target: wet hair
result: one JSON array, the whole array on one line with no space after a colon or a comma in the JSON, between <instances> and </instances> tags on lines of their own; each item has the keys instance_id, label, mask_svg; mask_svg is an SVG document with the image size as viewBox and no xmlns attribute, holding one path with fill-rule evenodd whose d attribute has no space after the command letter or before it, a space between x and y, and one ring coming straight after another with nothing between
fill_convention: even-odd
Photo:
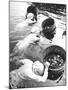
<instances>
[{"instance_id":1,"label":"wet hair","mask_svg":"<svg viewBox=\"0 0 68 90\"><path fill-rule=\"evenodd\" d=\"M34 17L37 22L37 8L36 7L31 5L31 6L28 7L27 10L26 19L27 17L27 15L30 13L34 14Z\"/></svg>"},{"instance_id":2,"label":"wet hair","mask_svg":"<svg viewBox=\"0 0 68 90\"><path fill-rule=\"evenodd\" d=\"M52 40L54 37L56 29L55 23L54 18L53 20L50 16L49 18L44 20L42 23L42 29L44 30L42 30L44 37L45 37L50 40Z\"/></svg>"}]
</instances>

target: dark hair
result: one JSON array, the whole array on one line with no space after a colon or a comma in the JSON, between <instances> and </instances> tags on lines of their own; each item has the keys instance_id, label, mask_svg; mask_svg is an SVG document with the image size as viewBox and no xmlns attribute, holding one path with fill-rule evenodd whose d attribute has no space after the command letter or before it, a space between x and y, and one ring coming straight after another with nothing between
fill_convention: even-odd
<instances>
[{"instance_id":1,"label":"dark hair","mask_svg":"<svg viewBox=\"0 0 68 90\"><path fill-rule=\"evenodd\" d=\"M30 5L27 9L27 13L26 18L27 18L28 13L33 13L34 15L35 20L37 21L37 8L36 7L31 5L31 7Z\"/></svg>"},{"instance_id":2,"label":"dark hair","mask_svg":"<svg viewBox=\"0 0 68 90\"><path fill-rule=\"evenodd\" d=\"M42 28L43 30L42 31L45 37L50 40L54 37L55 32L56 28L54 18L53 20L50 16L49 18L44 20L42 23Z\"/></svg>"}]
</instances>

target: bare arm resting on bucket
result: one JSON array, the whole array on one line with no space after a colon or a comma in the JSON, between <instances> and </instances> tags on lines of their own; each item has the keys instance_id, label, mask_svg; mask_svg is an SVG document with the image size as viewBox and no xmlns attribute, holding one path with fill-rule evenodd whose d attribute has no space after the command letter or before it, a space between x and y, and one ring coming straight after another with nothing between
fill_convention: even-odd
<instances>
[{"instance_id":1,"label":"bare arm resting on bucket","mask_svg":"<svg viewBox=\"0 0 68 90\"><path fill-rule=\"evenodd\" d=\"M44 63L45 68L44 68L43 72L44 72L43 76L38 75L34 73L32 68L33 62L32 61L28 59L25 59L20 61L20 62L24 63L24 68L25 66L24 71L25 74L27 78L28 76L28 79L37 81L38 82L45 82L47 80L48 74L48 68L50 64L47 62ZM31 66L31 64L32 64L32 65ZM22 69L23 69L23 68L22 67Z\"/></svg>"},{"instance_id":2,"label":"bare arm resting on bucket","mask_svg":"<svg viewBox=\"0 0 68 90\"><path fill-rule=\"evenodd\" d=\"M44 64L45 67L43 76L37 75L34 73L32 73L30 78L38 82L46 82L48 75L48 68L50 64L47 62Z\"/></svg>"}]
</instances>

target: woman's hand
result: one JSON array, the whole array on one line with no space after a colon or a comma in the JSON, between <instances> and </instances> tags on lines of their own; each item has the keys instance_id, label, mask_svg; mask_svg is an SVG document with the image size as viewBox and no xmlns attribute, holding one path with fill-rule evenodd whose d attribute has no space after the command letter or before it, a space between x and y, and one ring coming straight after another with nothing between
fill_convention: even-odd
<instances>
[{"instance_id":1,"label":"woman's hand","mask_svg":"<svg viewBox=\"0 0 68 90\"><path fill-rule=\"evenodd\" d=\"M44 64L45 67L49 67L50 65L50 63L46 61Z\"/></svg>"}]
</instances>

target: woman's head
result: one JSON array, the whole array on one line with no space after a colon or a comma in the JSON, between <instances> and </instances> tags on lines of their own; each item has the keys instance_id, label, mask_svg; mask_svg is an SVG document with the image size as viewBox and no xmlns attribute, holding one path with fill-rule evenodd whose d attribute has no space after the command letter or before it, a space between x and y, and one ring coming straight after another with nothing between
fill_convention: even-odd
<instances>
[{"instance_id":1,"label":"woman's head","mask_svg":"<svg viewBox=\"0 0 68 90\"><path fill-rule=\"evenodd\" d=\"M33 13L29 13L27 16L27 18L32 20L34 18L34 14Z\"/></svg>"},{"instance_id":2,"label":"woman's head","mask_svg":"<svg viewBox=\"0 0 68 90\"><path fill-rule=\"evenodd\" d=\"M37 21L37 11L36 7L31 5L31 6L28 7L27 10L26 18L29 18L27 17L29 13L32 13L34 15L33 18L34 19Z\"/></svg>"},{"instance_id":3,"label":"woman's head","mask_svg":"<svg viewBox=\"0 0 68 90\"><path fill-rule=\"evenodd\" d=\"M35 61L33 64L33 72L38 75L42 75L44 70L44 65L39 61Z\"/></svg>"},{"instance_id":4,"label":"woman's head","mask_svg":"<svg viewBox=\"0 0 68 90\"><path fill-rule=\"evenodd\" d=\"M50 16L50 18L46 19L42 22L42 30L43 34L47 39L51 40L54 36L56 32L56 28L54 18L53 20Z\"/></svg>"}]
</instances>

